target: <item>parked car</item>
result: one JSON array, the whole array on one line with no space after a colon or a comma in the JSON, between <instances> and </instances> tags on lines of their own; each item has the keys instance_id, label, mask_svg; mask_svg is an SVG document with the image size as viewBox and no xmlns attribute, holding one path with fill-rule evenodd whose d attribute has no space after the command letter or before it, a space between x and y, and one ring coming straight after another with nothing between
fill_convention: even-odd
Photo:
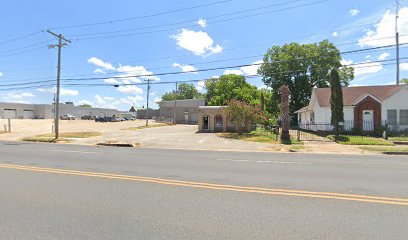
<instances>
[{"instance_id":1,"label":"parked car","mask_svg":"<svg viewBox=\"0 0 408 240\"><path fill-rule=\"evenodd\" d=\"M94 117L90 115L85 115L80 118L83 120L94 120Z\"/></svg>"},{"instance_id":2,"label":"parked car","mask_svg":"<svg viewBox=\"0 0 408 240\"><path fill-rule=\"evenodd\" d=\"M64 114L66 115L60 116L61 121L62 120L74 120L77 118L75 116L68 114Z\"/></svg>"}]
</instances>

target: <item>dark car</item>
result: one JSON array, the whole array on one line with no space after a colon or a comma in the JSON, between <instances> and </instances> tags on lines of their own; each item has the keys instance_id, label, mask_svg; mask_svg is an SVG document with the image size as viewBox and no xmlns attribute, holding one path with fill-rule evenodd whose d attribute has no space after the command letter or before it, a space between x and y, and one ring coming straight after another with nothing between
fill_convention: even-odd
<instances>
[{"instance_id":1,"label":"dark car","mask_svg":"<svg viewBox=\"0 0 408 240\"><path fill-rule=\"evenodd\" d=\"M90 115L85 115L80 118L83 120L94 120L94 117Z\"/></svg>"}]
</instances>

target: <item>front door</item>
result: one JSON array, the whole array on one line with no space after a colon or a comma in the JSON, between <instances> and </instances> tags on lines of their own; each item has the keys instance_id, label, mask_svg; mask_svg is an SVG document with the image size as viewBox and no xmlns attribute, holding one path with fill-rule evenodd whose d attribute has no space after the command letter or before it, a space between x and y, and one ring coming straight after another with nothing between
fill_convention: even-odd
<instances>
[{"instance_id":1,"label":"front door","mask_svg":"<svg viewBox=\"0 0 408 240\"><path fill-rule=\"evenodd\" d=\"M362 116L363 122L362 121L363 128L362 126L363 131L374 131L374 111L372 110L363 110L362 115L363 113L363 118Z\"/></svg>"},{"instance_id":2,"label":"front door","mask_svg":"<svg viewBox=\"0 0 408 240\"><path fill-rule=\"evenodd\" d=\"M188 124L189 124L189 114L190 113L186 112L184 114L185 119L185 123Z\"/></svg>"}]
</instances>

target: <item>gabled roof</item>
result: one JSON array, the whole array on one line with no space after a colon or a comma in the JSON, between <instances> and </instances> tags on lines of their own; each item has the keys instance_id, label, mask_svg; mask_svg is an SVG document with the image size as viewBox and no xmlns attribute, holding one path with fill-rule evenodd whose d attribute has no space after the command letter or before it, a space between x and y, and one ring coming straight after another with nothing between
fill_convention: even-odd
<instances>
[{"instance_id":1,"label":"gabled roof","mask_svg":"<svg viewBox=\"0 0 408 240\"><path fill-rule=\"evenodd\" d=\"M343 93L343 100L344 106L352 106L356 104L367 96L372 96L378 100L382 102L395 94L407 85L387 85L383 86L369 86L347 87L342 87ZM331 88L315 88L313 90L315 94L320 107L330 107Z\"/></svg>"}]
</instances>

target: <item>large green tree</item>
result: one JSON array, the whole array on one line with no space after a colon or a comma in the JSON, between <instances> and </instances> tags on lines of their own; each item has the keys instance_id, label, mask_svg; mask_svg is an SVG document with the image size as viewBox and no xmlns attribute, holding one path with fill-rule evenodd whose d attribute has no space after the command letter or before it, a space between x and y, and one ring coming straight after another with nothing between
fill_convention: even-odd
<instances>
[{"instance_id":1,"label":"large green tree","mask_svg":"<svg viewBox=\"0 0 408 240\"><path fill-rule=\"evenodd\" d=\"M262 75L264 83L272 88L273 94L272 96L275 101L280 101L278 92L280 87L284 85L288 86L291 93L290 100L290 111L291 113L307 105L310 99L311 94L313 87L327 87L331 84L327 74L331 68L342 68L340 51L331 43L327 39L321 42L312 44L306 44L292 43L281 46L272 46L264 56L263 63L257 72ZM340 75L342 84L347 86L354 77L354 69L345 65Z\"/></svg>"},{"instance_id":2,"label":"large green tree","mask_svg":"<svg viewBox=\"0 0 408 240\"><path fill-rule=\"evenodd\" d=\"M339 73L334 67L330 72L329 75L331 87L331 96L330 100L331 108L331 122L335 129L335 140L338 141L339 135L339 123L344 121L343 102L343 95L342 90Z\"/></svg>"},{"instance_id":3,"label":"large green tree","mask_svg":"<svg viewBox=\"0 0 408 240\"><path fill-rule=\"evenodd\" d=\"M180 100L189 99L200 98L204 98L204 94L200 93L196 88L194 85L195 84L180 83L178 86L178 90L177 99ZM174 92L167 92L162 96L162 100L165 101L167 101L174 100L176 95L175 94Z\"/></svg>"},{"instance_id":4,"label":"large green tree","mask_svg":"<svg viewBox=\"0 0 408 240\"><path fill-rule=\"evenodd\" d=\"M207 90L206 98L209 106L214 106L218 105L223 106L228 104L230 100L238 100L249 104L256 105L260 104L260 96L257 87L253 86L246 82L246 80L244 76L233 74L229 74L227 75L223 75L218 78L210 78L205 82L205 86Z\"/></svg>"}]
</instances>

